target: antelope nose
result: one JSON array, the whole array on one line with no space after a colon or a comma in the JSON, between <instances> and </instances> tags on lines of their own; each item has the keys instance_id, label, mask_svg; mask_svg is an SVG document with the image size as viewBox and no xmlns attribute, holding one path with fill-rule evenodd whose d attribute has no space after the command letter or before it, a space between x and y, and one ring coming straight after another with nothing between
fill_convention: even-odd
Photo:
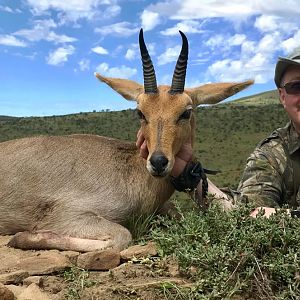
<instances>
[{"instance_id":1,"label":"antelope nose","mask_svg":"<svg viewBox=\"0 0 300 300\"><path fill-rule=\"evenodd\" d=\"M152 166L153 171L157 174L154 175L161 176L162 174L165 170L167 166L169 161L168 160L163 153L159 152L155 152L157 153L153 153L150 159L150 162Z\"/></svg>"}]
</instances>

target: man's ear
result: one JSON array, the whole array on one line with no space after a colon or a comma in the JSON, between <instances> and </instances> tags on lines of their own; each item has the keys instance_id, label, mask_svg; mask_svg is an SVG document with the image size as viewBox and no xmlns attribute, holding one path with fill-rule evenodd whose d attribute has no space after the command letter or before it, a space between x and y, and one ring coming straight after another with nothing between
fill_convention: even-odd
<instances>
[{"instance_id":1,"label":"man's ear","mask_svg":"<svg viewBox=\"0 0 300 300\"><path fill-rule=\"evenodd\" d=\"M128 100L132 100L136 101L138 96L139 95L144 92L144 88L143 85L131 80L115 78L105 77L99 74L100 73L95 73L95 76L101 81L105 83L111 87L114 90L126 99Z\"/></svg>"},{"instance_id":2,"label":"man's ear","mask_svg":"<svg viewBox=\"0 0 300 300\"><path fill-rule=\"evenodd\" d=\"M278 92L280 101L284 108L286 108L285 94L283 88L278 88Z\"/></svg>"},{"instance_id":3,"label":"man's ear","mask_svg":"<svg viewBox=\"0 0 300 300\"><path fill-rule=\"evenodd\" d=\"M239 83L219 83L205 84L205 85L193 88L188 88L184 91L190 96L193 101L193 105L197 106L201 104L215 104L237 93L253 84L254 83L253 79Z\"/></svg>"}]
</instances>

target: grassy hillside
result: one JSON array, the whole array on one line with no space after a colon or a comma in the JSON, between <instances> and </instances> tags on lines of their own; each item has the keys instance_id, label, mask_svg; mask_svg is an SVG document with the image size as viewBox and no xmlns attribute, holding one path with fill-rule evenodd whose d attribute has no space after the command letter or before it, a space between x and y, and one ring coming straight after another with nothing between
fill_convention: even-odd
<instances>
[{"instance_id":1,"label":"grassy hillside","mask_svg":"<svg viewBox=\"0 0 300 300\"><path fill-rule=\"evenodd\" d=\"M223 104L207 107L199 107L196 112L197 126L197 137L195 147L196 154L206 168L223 170L221 174L214 176L213 179L218 185L236 187L247 158L257 143L269 134L276 128L285 125L287 117L281 106L276 98L273 91ZM92 133L121 139L134 141L139 124L136 114L134 110L126 110L117 112L103 112L83 113L63 116L18 118L0 118L0 141L27 136L44 134L51 135L62 135L74 133Z\"/></svg>"},{"instance_id":2,"label":"grassy hillside","mask_svg":"<svg viewBox=\"0 0 300 300\"><path fill-rule=\"evenodd\" d=\"M278 91L276 90L270 90L272 91L268 91L250 96L241 98L231 102L231 104L236 105L261 105L278 104L279 102L278 95Z\"/></svg>"}]
</instances>

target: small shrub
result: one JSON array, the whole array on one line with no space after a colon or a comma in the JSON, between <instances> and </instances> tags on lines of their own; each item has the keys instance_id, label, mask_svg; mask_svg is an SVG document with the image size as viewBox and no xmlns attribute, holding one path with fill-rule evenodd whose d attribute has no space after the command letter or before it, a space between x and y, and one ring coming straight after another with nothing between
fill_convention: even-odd
<instances>
[{"instance_id":1,"label":"small shrub","mask_svg":"<svg viewBox=\"0 0 300 300\"><path fill-rule=\"evenodd\" d=\"M252 299L299 299L300 291L300 280L299 276L300 264L300 220L291 217L281 210L268 219L261 216L255 219L249 216L251 208L241 207L229 213L222 212L218 207L213 206L205 213L194 211L185 214L180 222L168 219L163 219L164 227L154 229L153 236L160 248L161 255L175 255L179 262L182 273L194 280L195 286L187 292L191 299L230 299L234 295L247 295ZM196 272L189 273L192 267Z\"/></svg>"}]
</instances>

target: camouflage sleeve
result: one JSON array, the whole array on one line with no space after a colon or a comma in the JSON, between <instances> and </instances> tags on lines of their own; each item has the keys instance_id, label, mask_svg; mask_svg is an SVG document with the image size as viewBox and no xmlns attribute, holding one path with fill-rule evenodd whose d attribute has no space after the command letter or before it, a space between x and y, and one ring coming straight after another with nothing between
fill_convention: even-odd
<instances>
[{"instance_id":1,"label":"camouflage sleeve","mask_svg":"<svg viewBox=\"0 0 300 300\"><path fill-rule=\"evenodd\" d=\"M271 142L255 149L255 150L248 159L243 175L238 188L238 200L244 202L250 202L257 206L276 207L280 206L280 200L282 192L283 182L283 177L285 158L283 148L272 142Z\"/></svg>"}]
</instances>

